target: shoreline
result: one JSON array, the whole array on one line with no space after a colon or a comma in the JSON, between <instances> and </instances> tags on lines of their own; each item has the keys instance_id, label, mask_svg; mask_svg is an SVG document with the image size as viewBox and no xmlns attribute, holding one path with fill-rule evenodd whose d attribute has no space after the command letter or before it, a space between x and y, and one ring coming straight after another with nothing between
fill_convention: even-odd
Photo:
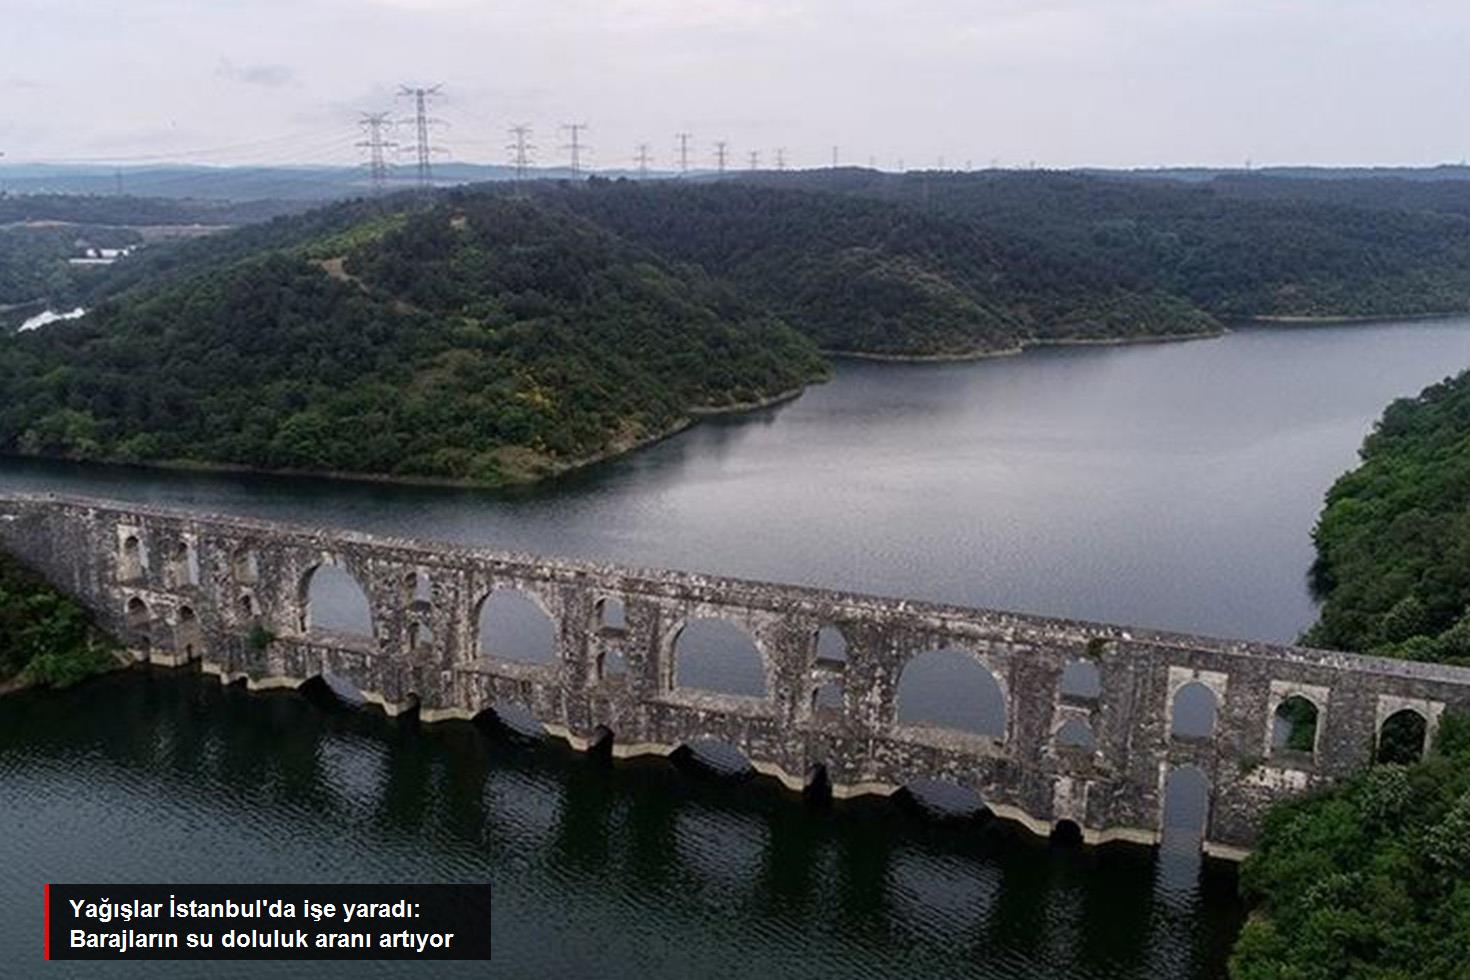
<instances>
[{"instance_id":1,"label":"shoreline","mask_svg":"<svg viewBox=\"0 0 1470 980\"><path fill-rule=\"evenodd\" d=\"M15 452L0 454L0 458L30 459L179 472L314 478L367 484L493 491L513 491L529 488L603 462L625 456L681 433L706 418L756 411L795 400L812 384L824 382L826 378L818 378L758 400L721 406L697 406L686 409L686 416L663 428L647 434L629 443L615 443L600 453L556 463L538 475L495 483L465 478L440 477L289 468L275 469L239 464L183 460L143 460L93 459Z\"/></svg>"},{"instance_id":2,"label":"shoreline","mask_svg":"<svg viewBox=\"0 0 1470 980\"><path fill-rule=\"evenodd\" d=\"M1278 326L1282 327L1378 323L1408 320L1416 321L1459 318L1470 316L1470 311L1405 314L1337 315L1260 315L1250 316L1234 322L1247 325Z\"/></svg>"},{"instance_id":3,"label":"shoreline","mask_svg":"<svg viewBox=\"0 0 1470 980\"><path fill-rule=\"evenodd\" d=\"M812 384L825 383L831 375L810 379L790 389L752 401L719 406L691 406L683 417L667 426L628 442L613 441L601 452L565 461L550 461L543 472L512 477L496 482L463 478L290 468L274 469L242 464L185 460L84 459L54 455L14 452L0 453L0 458L35 459L167 471L311 478L367 484L506 492L528 489L640 450L683 432L704 419L757 411L797 399ZM900 354L822 349L819 353L830 359L896 364L932 364L961 363L1019 356L1031 350L1052 347L1114 347L1185 342L1221 338L1235 327L1292 328L1333 325L1447 319L1470 316L1466 311L1442 313L1322 316L1260 315L1229 321L1214 330L1172 334L1102 338L1075 337L1031 338L1009 348L938 354Z\"/></svg>"},{"instance_id":4,"label":"shoreline","mask_svg":"<svg viewBox=\"0 0 1470 980\"><path fill-rule=\"evenodd\" d=\"M822 349L822 355L833 359L870 361L884 363L955 363L1018 356L1034 349L1050 347L1107 347L1180 342L1218 338L1230 332L1229 327L1223 326L1217 330L1173 334L1106 338L1066 337L1029 339L1013 347L940 354L893 354Z\"/></svg>"},{"instance_id":5,"label":"shoreline","mask_svg":"<svg viewBox=\"0 0 1470 980\"><path fill-rule=\"evenodd\" d=\"M136 666L140 661L124 653L114 653L112 664L84 676L74 683L62 688L49 688L53 690L65 690L97 677L109 675ZM49 685L40 684L24 678L24 670L19 674L0 682L0 698L32 690L47 689ZM118 650L124 650L123 645L118 643Z\"/></svg>"}]
</instances>

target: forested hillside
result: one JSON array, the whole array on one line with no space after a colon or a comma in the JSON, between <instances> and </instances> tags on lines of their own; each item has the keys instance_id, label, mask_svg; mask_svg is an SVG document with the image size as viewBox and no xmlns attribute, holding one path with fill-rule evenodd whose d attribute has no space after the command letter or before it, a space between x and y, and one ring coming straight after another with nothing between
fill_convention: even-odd
<instances>
[{"instance_id":1,"label":"forested hillside","mask_svg":"<svg viewBox=\"0 0 1470 980\"><path fill-rule=\"evenodd\" d=\"M0 233L0 295L30 300L39 290L93 310L83 320L0 342L0 451L500 482L533 478L668 432L697 409L755 402L795 388L825 371L816 350L891 356L971 356L1049 342L1153 339L1213 332L1231 316L1399 314L1470 308L1470 219L1444 210L1371 209L1336 203L1240 199L1208 185L1052 174L898 175L843 171L712 181L604 181L485 186L341 203L190 242L151 246L107 269L74 279L60 256L77 228L24 229L24 256ZM6 206L118 218L178 216L203 203L45 199ZM1430 186L1434 201L1453 190Z\"/></svg>"},{"instance_id":2,"label":"forested hillside","mask_svg":"<svg viewBox=\"0 0 1470 980\"><path fill-rule=\"evenodd\" d=\"M1230 972L1234 980L1340 980L1450 980L1464 977L1470 958L1470 722L1470 718L1446 718L1436 754L1415 765L1379 765L1329 792L1279 806L1269 814L1259 848L1242 868L1241 889L1255 909L1232 953Z\"/></svg>"},{"instance_id":3,"label":"forested hillside","mask_svg":"<svg viewBox=\"0 0 1470 980\"><path fill-rule=\"evenodd\" d=\"M0 307L56 297L69 298L78 295L84 283L95 278L95 270L70 266L67 259L78 254L77 242L80 238L100 247L117 247L136 244L140 239L137 234L126 229L80 225L36 228L0 228Z\"/></svg>"},{"instance_id":4,"label":"forested hillside","mask_svg":"<svg viewBox=\"0 0 1470 980\"><path fill-rule=\"evenodd\" d=\"M1090 260L1064 254L1042 242L896 204L812 191L779 190L741 183L593 181L587 187L542 187L540 196L676 261L693 264L726 280L833 351L895 355L955 355L1010 350L1038 341L1132 339L1217 331L1219 324L1189 303L1128 282Z\"/></svg>"},{"instance_id":5,"label":"forested hillside","mask_svg":"<svg viewBox=\"0 0 1470 980\"><path fill-rule=\"evenodd\" d=\"M1460 977L1470 959L1470 717L1444 716L1436 753L1414 765L1381 764L1335 788L1274 809L1266 824L1259 848L1242 869L1242 888L1255 910L1234 951L1230 972L1239 980L1275 977L1340 978ZM1312 579L1324 602L1318 624L1304 637L1310 643L1354 651L1470 666L1470 376L1470 371L1390 406L1363 448L1361 464L1334 484L1315 534L1318 556ZM1421 749L1411 740L1402 747L1411 758ZM1392 743L1396 736L1385 730L1379 748Z\"/></svg>"},{"instance_id":6,"label":"forested hillside","mask_svg":"<svg viewBox=\"0 0 1470 980\"><path fill-rule=\"evenodd\" d=\"M898 175L859 170L762 176L761 182L821 188L974 221L994 230L1042 242L1137 289L1162 291L1183 298L1217 317L1398 315L1470 311L1470 184L1459 182L1409 186L1409 181L1345 181L1277 180L1265 185L1238 178L1206 184L1047 172L917 173Z\"/></svg>"},{"instance_id":7,"label":"forested hillside","mask_svg":"<svg viewBox=\"0 0 1470 980\"><path fill-rule=\"evenodd\" d=\"M1315 533L1318 554L1312 581L1323 601L1319 623L1307 634L1308 641L1325 646L1470 665L1470 371L1390 406L1361 451L1361 464L1334 484Z\"/></svg>"},{"instance_id":8,"label":"forested hillside","mask_svg":"<svg viewBox=\"0 0 1470 980\"><path fill-rule=\"evenodd\" d=\"M175 461L462 480L492 484L533 478L664 433L683 422L692 410L751 402L797 388L825 370L810 341L698 274L677 272L655 258L568 214L494 195L470 195L417 210L386 212L367 220L361 204L182 249L184 261L103 301L87 318L0 342L0 450L114 460Z\"/></svg>"}]
</instances>

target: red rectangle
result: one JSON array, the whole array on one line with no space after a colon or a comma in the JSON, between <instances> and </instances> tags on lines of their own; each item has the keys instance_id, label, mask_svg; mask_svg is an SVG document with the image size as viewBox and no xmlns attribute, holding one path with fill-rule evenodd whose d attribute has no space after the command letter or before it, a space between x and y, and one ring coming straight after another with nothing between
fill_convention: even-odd
<instances>
[{"instance_id":1,"label":"red rectangle","mask_svg":"<svg viewBox=\"0 0 1470 980\"><path fill-rule=\"evenodd\" d=\"M44 959L50 961L50 885L48 882L44 887Z\"/></svg>"}]
</instances>

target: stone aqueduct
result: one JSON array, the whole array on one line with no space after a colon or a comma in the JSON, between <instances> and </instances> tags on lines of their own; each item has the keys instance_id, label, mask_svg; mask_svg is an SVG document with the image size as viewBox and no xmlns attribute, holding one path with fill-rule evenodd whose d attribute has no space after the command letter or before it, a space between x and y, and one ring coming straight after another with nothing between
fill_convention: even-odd
<instances>
[{"instance_id":1,"label":"stone aqueduct","mask_svg":"<svg viewBox=\"0 0 1470 980\"><path fill-rule=\"evenodd\" d=\"M822 780L837 797L890 793L917 780L939 779L976 790L992 811L1042 833L1071 820L1089 842L1161 840L1165 781L1176 767L1197 766L1210 782L1204 849L1221 857L1240 857L1254 841L1262 811L1271 804L1369 765L1386 718L1411 710L1431 734L1445 710L1470 709L1470 670L672 572L637 570L74 498L0 496L0 547L17 554L86 606L142 658L173 665L200 659L205 670L255 688L294 686L327 672L350 680L391 715L417 709L423 721L465 717L512 704L579 749L610 745L613 755L670 754L683 745L713 739L739 748L755 768L798 790ZM935 649L961 649L990 670L1005 698L1005 721L999 738L899 720L897 691L909 660ZM766 696L759 699L687 689L677 684L676 641L686 623L705 617L731 621L751 636L764 664ZM479 648L477 618L481 602L503 588L533 595L555 624L555 659L544 666L511 662ZM306 582L327 563L343 567L363 586L372 612L373 636L348 636L314 628L308 618ZM1276 707L1293 696L1307 698L1319 713L1312 749L1277 748L1271 731ZM1179 692L1203 686L1219 707L1208 734L1181 738L1170 722ZM1085 693L1064 692L1063 675L1084 663L1098 685ZM835 627L846 644L841 660L818 655L818 633ZM1091 730L1091 745L1065 744L1058 731L1081 723ZM840 701L819 707L815 692L840 684ZM621 676L608 676L603 664L616 653L627 665ZM621 603L621 622L603 620L607 602Z\"/></svg>"}]
</instances>

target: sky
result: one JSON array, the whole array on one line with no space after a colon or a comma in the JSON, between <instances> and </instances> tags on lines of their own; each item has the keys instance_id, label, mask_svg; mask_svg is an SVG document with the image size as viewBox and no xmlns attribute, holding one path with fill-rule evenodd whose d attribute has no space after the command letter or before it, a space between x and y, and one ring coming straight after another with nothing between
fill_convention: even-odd
<instances>
[{"instance_id":1,"label":"sky","mask_svg":"<svg viewBox=\"0 0 1470 980\"><path fill-rule=\"evenodd\" d=\"M1470 3L1459 0L572 0L0 0L0 149L6 160L279 164L356 162L359 112L410 109L398 86L441 84L435 138L451 160L506 162L509 125L531 124L538 164L565 162L563 123L585 123L592 167L629 167L639 143L647 143L655 167L674 165L676 132L692 132L694 165L710 165L715 140L728 141L731 166L746 166L752 150L769 166L780 146L790 166L826 166L836 145L841 163L887 167L1043 166L1431 165L1470 157Z\"/></svg>"}]
</instances>

